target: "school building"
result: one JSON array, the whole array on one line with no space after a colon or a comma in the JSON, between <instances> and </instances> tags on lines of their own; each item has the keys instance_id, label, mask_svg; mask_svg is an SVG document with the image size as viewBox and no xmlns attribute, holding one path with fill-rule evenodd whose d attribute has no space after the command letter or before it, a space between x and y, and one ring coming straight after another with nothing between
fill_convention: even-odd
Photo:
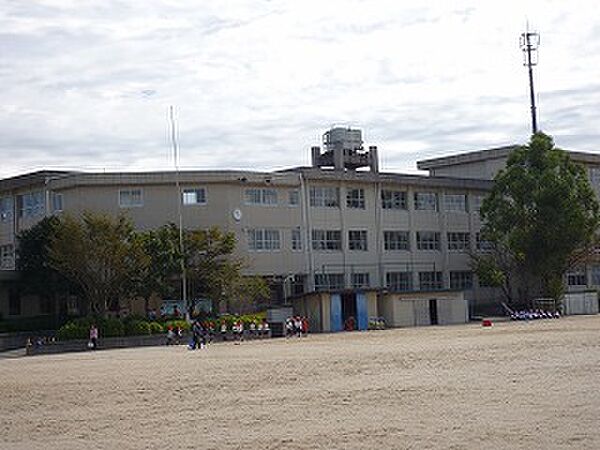
<instances>
[{"instance_id":1,"label":"school building","mask_svg":"<svg viewBox=\"0 0 600 450\"><path fill-rule=\"evenodd\" d=\"M16 236L46 216L94 211L116 215L125 212L139 230L155 228L170 222L179 223L178 208L180 201L183 226L189 229L215 226L234 233L238 241L236 254L249 262L248 273L265 277L272 287L274 302L284 304L301 294L329 293L346 298L367 292L376 293L372 314L400 317L382 298L414 298L435 292L440 299L435 308L446 308L441 299L459 293L471 312L491 310L498 305L499 291L481 285L470 269L470 252L486 251L486 244L480 237L479 209L497 171L504 166L512 147L497 148L420 161L417 168L428 171L428 176L380 172L377 146L364 147L360 129L333 128L324 134L322 146L311 147L312 165L271 172L219 170L175 171L101 173L66 171L39 171L0 180L0 314L6 319L57 313L48 302L22 295L15 282L19 275L15 270ZM600 285L600 263L568 275L567 281L575 289ZM600 155L572 152L570 157L587 167L596 190L600 184ZM322 313L319 321L327 323Z\"/></svg>"}]
</instances>

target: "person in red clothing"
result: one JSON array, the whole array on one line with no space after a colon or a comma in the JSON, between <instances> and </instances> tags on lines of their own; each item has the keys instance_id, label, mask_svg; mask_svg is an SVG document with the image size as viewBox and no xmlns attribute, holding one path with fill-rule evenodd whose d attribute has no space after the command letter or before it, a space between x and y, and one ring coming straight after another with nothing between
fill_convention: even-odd
<instances>
[{"instance_id":1,"label":"person in red clothing","mask_svg":"<svg viewBox=\"0 0 600 450\"><path fill-rule=\"evenodd\" d=\"M309 323L307 318L306 317L302 317L301 322L302 320L302 334L306 337L308 333L309 327Z\"/></svg>"}]
</instances>

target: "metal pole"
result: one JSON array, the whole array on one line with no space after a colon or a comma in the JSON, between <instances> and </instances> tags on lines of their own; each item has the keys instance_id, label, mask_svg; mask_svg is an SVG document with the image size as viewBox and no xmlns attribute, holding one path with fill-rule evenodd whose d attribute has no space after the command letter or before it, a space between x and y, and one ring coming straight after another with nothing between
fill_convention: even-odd
<instances>
[{"instance_id":1,"label":"metal pole","mask_svg":"<svg viewBox=\"0 0 600 450\"><path fill-rule=\"evenodd\" d=\"M531 41L531 37L532 33L526 32L526 42L527 62L529 78L530 98L531 110L532 126L532 130L533 134L537 133L538 129L537 124L536 112L535 97L534 89L533 72L533 68L531 56L532 48Z\"/></svg>"},{"instance_id":2,"label":"metal pole","mask_svg":"<svg viewBox=\"0 0 600 450\"><path fill-rule=\"evenodd\" d=\"M181 256L180 261L182 289L182 300L186 309L186 317L189 317L189 307L187 299L187 281L184 250L183 231L182 202L180 185L179 160L179 151L176 136L176 130L174 117L173 106L171 105L169 109L169 115L171 127L171 138L173 151L176 180L177 201L177 205L179 228L179 244Z\"/></svg>"}]
</instances>

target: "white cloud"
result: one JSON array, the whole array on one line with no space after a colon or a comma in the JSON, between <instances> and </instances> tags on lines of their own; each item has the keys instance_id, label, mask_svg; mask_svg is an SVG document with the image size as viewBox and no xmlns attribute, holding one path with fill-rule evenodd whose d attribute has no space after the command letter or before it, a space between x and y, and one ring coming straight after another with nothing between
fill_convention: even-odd
<instances>
[{"instance_id":1,"label":"white cloud","mask_svg":"<svg viewBox=\"0 0 600 450\"><path fill-rule=\"evenodd\" d=\"M592 151L598 149L599 92L594 73L599 61L600 31L595 21L596 3L589 1L478 2L318 1L135 2L0 1L0 156L0 177L43 167L85 168L160 169L169 161L167 107L176 105L184 167L269 169L308 163L309 146L319 143L319 135L333 123L362 127L367 141L379 145L383 169L414 170L415 159L527 140L529 132L527 78L517 40L527 21L541 33L540 62L536 75L542 129L555 136L557 144Z\"/></svg>"}]
</instances>

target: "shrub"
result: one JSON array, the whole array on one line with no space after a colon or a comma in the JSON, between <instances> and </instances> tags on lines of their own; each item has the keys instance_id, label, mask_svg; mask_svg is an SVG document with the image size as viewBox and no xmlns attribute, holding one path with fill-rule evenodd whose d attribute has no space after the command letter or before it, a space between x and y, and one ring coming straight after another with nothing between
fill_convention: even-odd
<instances>
[{"instance_id":1,"label":"shrub","mask_svg":"<svg viewBox=\"0 0 600 450\"><path fill-rule=\"evenodd\" d=\"M58 329L57 333L57 337L59 340L86 339L89 335L89 328L77 323L74 321L70 321Z\"/></svg>"},{"instance_id":2,"label":"shrub","mask_svg":"<svg viewBox=\"0 0 600 450\"><path fill-rule=\"evenodd\" d=\"M149 323L151 334L160 334L164 332L163 326L159 323L154 321Z\"/></svg>"},{"instance_id":3,"label":"shrub","mask_svg":"<svg viewBox=\"0 0 600 450\"><path fill-rule=\"evenodd\" d=\"M184 320L170 320L166 322L165 323L164 328L168 328L166 327L171 326L175 329L176 329L178 325L182 330L187 331L191 330L190 329L190 324Z\"/></svg>"},{"instance_id":4,"label":"shrub","mask_svg":"<svg viewBox=\"0 0 600 450\"><path fill-rule=\"evenodd\" d=\"M151 328L149 323L145 321L141 320L132 320L127 323L126 331L126 335L131 336L143 335L147 335L151 334Z\"/></svg>"}]
</instances>

